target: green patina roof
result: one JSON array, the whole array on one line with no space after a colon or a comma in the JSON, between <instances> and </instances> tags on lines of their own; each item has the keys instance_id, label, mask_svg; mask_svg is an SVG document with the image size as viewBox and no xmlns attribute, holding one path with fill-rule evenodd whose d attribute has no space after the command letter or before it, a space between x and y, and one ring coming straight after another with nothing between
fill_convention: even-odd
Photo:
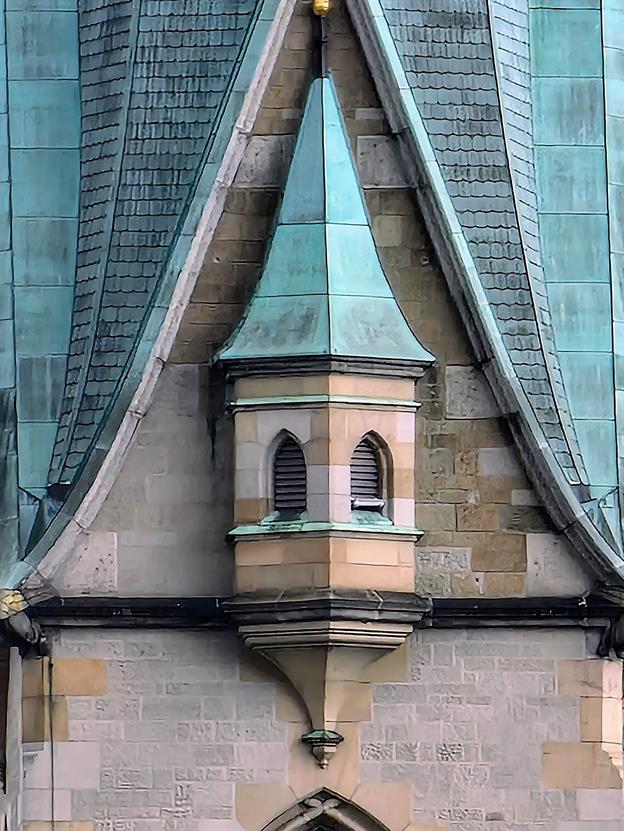
<instances>
[{"instance_id":1,"label":"green patina roof","mask_svg":"<svg viewBox=\"0 0 624 831\"><path fill-rule=\"evenodd\" d=\"M275 232L261 278L243 321L219 355L222 361L312 356L382 359L429 363L435 359L419 342L410 329L392 293L378 256L333 82L330 77L317 78L311 86L286 186Z\"/></svg>"}]
</instances>

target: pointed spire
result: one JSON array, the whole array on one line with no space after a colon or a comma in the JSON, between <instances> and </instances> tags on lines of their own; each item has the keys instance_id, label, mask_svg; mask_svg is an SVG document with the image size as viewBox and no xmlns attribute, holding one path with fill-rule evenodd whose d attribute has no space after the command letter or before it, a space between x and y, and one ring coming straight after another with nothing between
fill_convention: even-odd
<instances>
[{"instance_id":1,"label":"pointed spire","mask_svg":"<svg viewBox=\"0 0 624 831\"><path fill-rule=\"evenodd\" d=\"M274 234L260 281L242 322L217 357L224 362L261 362L291 358L366 362L421 366L430 364L435 358L421 345L409 327L393 295L378 256L332 77L321 77L312 82Z\"/></svg>"}]
</instances>

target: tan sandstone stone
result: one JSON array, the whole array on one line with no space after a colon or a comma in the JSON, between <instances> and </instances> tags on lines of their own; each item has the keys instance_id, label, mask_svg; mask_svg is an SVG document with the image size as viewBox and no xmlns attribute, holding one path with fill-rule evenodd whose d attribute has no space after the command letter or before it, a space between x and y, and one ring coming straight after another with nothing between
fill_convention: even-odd
<instances>
[{"instance_id":1,"label":"tan sandstone stone","mask_svg":"<svg viewBox=\"0 0 624 831\"><path fill-rule=\"evenodd\" d=\"M56 695L85 696L99 696L106 695L108 689L107 678L107 661L100 659L74 658L64 658L54 660L52 671L52 692Z\"/></svg>"},{"instance_id":2,"label":"tan sandstone stone","mask_svg":"<svg viewBox=\"0 0 624 831\"><path fill-rule=\"evenodd\" d=\"M566 789L623 789L622 770L616 759L601 743L587 742L546 742L543 746L542 764L543 784L545 788Z\"/></svg>"},{"instance_id":3,"label":"tan sandstone stone","mask_svg":"<svg viewBox=\"0 0 624 831\"><path fill-rule=\"evenodd\" d=\"M564 696L600 697L622 699L622 672L621 663L600 659L587 659L585 660L560 660L557 664L557 686L558 694Z\"/></svg>"}]
</instances>

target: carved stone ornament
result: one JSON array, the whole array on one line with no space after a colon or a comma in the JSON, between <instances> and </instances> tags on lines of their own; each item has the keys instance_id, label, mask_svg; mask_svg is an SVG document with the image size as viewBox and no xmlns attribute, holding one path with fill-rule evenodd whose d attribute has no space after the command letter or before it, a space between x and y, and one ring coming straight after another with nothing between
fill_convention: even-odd
<instances>
[{"instance_id":1,"label":"carved stone ornament","mask_svg":"<svg viewBox=\"0 0 624 831\"><path fill-rule=\"evenodd\" d=\"M308 829L338 829L338 831L387 831L387 827L367 812L352 802L326 788L324 788L306 797L266 825L263 831L308 831Z\"/></svg>"},{"instance_id":2,"label":"carved stone ornament","mask_svg":"<svg viewBox=\"0 0 624 831\"><path fill-rule=\"evenodd\" d=\"M363 592L340 593L329 590L322 596L295 596L284 593L278 598L238 597L229 602L227 610L238 623L239 634L247 647L272 662L287 677L305 705L311 728L301 739L309 746L319 766L325 769L341 742L340 723L357 721L362 701L370 696L370 668L377 660L401 646L430 607L428 601L408 594Z\"/></svg>"}]
</instances>

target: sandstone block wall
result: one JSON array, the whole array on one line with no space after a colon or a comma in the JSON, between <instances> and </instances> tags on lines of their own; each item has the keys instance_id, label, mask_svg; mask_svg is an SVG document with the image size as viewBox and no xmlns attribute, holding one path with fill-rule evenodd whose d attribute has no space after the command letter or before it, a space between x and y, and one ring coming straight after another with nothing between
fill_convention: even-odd
<instances>
[{"instance_id":1,"label":"sandstone block wall","mask_svg":"<svg viewBox=\"0 0 624 831\"><path fill-rule=\"evenodd\" d=\"M260 831L266 822L314 790L325 786L358 803L394 831L621 831L623 821L621 747L613 740L621 734L622 664L586 658L585 633L579 629L424 630L413 635L408 645L378 670L368 708L357 714L364 722L341 725L347 738L324 773L298 740L306 728L297 698L273 668L242 653L232 633L67 629L53 636L52 667L36 660L24 665L24 729L29 751L23 802L24 831ZM49 684L54 706L32 721Z\"/></svg>"}]
</instances>

